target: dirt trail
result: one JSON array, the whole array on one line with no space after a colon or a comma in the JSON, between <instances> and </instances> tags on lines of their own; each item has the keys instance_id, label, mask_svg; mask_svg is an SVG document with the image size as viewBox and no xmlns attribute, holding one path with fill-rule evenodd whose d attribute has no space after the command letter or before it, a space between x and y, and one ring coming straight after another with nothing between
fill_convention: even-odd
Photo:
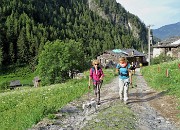
<instances>
[{"instance_id":1,"label":"dirt trail","mask_svg":"<svg viewBox=\"0 0 180 130\"><path fill-rule=\"evenodd\" d=\"M128 104L122 104L123 105L129 107L133 111L136 116L136 125L130 128L132 129L143 130L180 130L177 126L178 126L180 121L176 116L180 111L176 109L177 104L175 99L169 96L164 96L164 92L156 92L148 87L142 75L140 73L138 68L135 75L137 77L136 86L137 87L131 88L130 87ZM45 119L40 122L30 130L71 130L86 129L87 122L93 119L97 122L101 122L101 120L96 119L96 116L106 110L111 111L111 106L118 106L119 111L120 110L118 105L122 103L120 103L118 92L118 77L116 77L110 84L103 85L101 93L101 104L98 108L97 112L92 111L88 114L84 114L82 109L82 105L88 98L86 94L83 97L68 104L56 114L57 119L51 120ZM116 118L116 122L122 122L122 120ZM89 96L93 97L92 92ZM127 127L123 129L128 129ZM110 125L113 126L113 124Z\"/></svg>"},{"instance_id":2,"label":"dirt trail","mask_svg":"<svg viewBox=\"0 0 180 130\"><path fill-rule=\"evenodd\" d=\"M178 130L180 129L179 125L180 121L177 116L180 112L177 108L178 105L176 99L173 97L169 96L165 96L165 93L167 92L159 92L155 91L149 87L148 87L146 82L143 77L138 70L136 74L137 80L136 79L137 86L135 89L131 89L130 92L130 94L129 105L134 112L138 115L139 119L139 125L141 130Z\"/></svg>"}]
</instances>

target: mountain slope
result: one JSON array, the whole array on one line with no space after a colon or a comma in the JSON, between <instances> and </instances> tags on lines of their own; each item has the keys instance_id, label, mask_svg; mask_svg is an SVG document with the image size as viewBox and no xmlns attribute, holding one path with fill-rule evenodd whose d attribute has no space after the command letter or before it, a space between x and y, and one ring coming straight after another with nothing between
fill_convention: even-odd
<instances>
[{"instance_id":1,"label":"mountain slope","mask_svg":"<svg viewBox=\"0 0 180 130\"><path fill-rule=\"evenodd\" d=\"M180 22L178 22L178 23L166 25L157 29L154 29L153 31L153 35L156 37L161 39L162 40L166 39L170 37L176 36L180 36Z\"/></svg>"},{"instance_id":2,"label":"mountain slope","mask_svg":"<svg viewBox=\"0 0 180 130\"><path fill-rule=\"evenodd\" d=\"M140 50L144 44L147 44L146 32L146 28L144 24L134 15L129 13L118 3L114 0L75 0L56 0L52 1L46 0L26 0L28 1L20 0L2 0L2 4L0 6L0 15L1 13L0 22L0 54L2 53L2 56L0 55L0 59L3 65L26 63L27 64L37 64L38 57L47 41L53 41L59 39L63 41L71 39L78 41L83 43L84 48L84 54L90 59L94 58L101 53L106 50L117 48L130 48L132 47L138 50Z\"/></svg>"}]
</instances>

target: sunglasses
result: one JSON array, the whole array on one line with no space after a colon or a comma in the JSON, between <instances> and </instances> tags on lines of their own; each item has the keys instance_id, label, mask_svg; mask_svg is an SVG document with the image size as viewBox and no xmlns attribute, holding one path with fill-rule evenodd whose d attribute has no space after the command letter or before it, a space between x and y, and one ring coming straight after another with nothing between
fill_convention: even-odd
<instances>
[{"instance_id":1,"label":"sunglasses","mask_svg":"<svg viewBox=\"0 0 180 130\"><path fill-rule=\"evenodd\" d=\"M96 65L100 65L98 64L93 64Z\"/></svg>"}]
</instances>

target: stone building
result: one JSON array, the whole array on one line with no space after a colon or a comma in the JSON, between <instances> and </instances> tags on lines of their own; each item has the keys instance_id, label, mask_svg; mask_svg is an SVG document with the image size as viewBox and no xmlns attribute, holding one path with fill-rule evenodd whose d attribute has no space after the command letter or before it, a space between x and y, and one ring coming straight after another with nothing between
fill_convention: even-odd
<instances>
[{"instance_id":1,"label":"stone building","mask_svg":"<svg viewBox=\"0 0 180 130\"><path fill-rule=\"evenodd\" d=\"M136 64L138 68L139 66L139 64L142 63L143 65L147 65L146 57L145 54L142 53L134 49L113 49L115 50L110 50L106 51L101 55L96 58L100 61L100 62L102 66L106 68L111 67L115 67L118 62L119 62L119 58L122 57L126 57L129 63L133 63L132 62Z\"/></svg>"},{"instance_id":2,"label":"stone building","mask_svg":"<svg viewBox=\"0 0 180 130\"><path fill-rule=\"evenodd\" d=\"M153 58L154 58L160 55L161 54L167 55L168 57L168 55L172 57L179 58L180 58L180 37L172 37L174 38L170 38L161 42L160 42L157 44L153 46Z\"/></svg>"}]
</instances>

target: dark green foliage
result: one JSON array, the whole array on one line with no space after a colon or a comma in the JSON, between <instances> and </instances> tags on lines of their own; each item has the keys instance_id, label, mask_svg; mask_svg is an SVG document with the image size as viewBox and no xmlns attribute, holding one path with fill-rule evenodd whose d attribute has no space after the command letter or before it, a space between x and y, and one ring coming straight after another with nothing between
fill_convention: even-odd
<instances>
[{"instance_id":1,"label":"dark green foliage","mask_svg":"<svg viewBox=\"0 0 180 130\"><path fill-rule=\"evenodd\" d=\"M1 82L0 85L0 90L4 90L8 89L8 87L10 83L11 82L5 81L3 82Z\"/></svg>"},{"instance_id":2,"label":"dark green foliage","mask_svg":"<svg viewBox=\"0 0 180 130\"><path fill-rule=\"evenodd\" d=\"M3 61L2 56L3 56L2 52L2 48L0 46L0 67L2 64L2 59Z\"/></svg>"},{"instance_id":3,"label":"dark green foliage","mask_svg":"<svg viewBox=\"0 0 180 130\"><path fill-rule=\"evenodd\" d=\"M57 40L53 42L47 42L45 46L44 45L44 49L42 52L39 57L38 71L42 81L42 84L49 84L60 83L70 78L72 78L73 74L76 70L83 70L84 68L84 58L83 47L81 43L80 42L76 42L72 40L69 40L65 42L58 40Z\"/></svg>"},{"instance_id":4,"label":"dark green foliage","mask_svg":"<svg viewBox=\"0 0 180 130\"><path fill-rule=\"evenodd\" d=\"M95 57L103 52L103 51L116 48L126 48L133 47L136 49L141 49L142 44L146 44L146 30L144 24L135 16L129 13L119 4L114 0L104 0L96 1L99 6L105 13L108 17L108 20L103 19L103 18L94 12L90 10L88 4L86 0L78 0L74 1L70 0L58 0L54 1L44 0L46 1L38 0L39 1L31 0L26 1L20 0L1 0L0 8L0 12L1 16L0 19L0 48L3 50L0 50L0 64L2 60L2 65L18 64L25 63L31 65L33 69L37 64L38 56L41 52L44 46L47 41L53 41L57 39L64 41L68 39L72 39L83 43L84 51L84 55L89 59L95 58ZM133 30L130 30L122 24L127 24L127 21L130 21L136 28L140 30L138 34L141 37L134 37ZM112 18L112 14L116 14L114 18Z\"/></svg>"}]
</instances>

